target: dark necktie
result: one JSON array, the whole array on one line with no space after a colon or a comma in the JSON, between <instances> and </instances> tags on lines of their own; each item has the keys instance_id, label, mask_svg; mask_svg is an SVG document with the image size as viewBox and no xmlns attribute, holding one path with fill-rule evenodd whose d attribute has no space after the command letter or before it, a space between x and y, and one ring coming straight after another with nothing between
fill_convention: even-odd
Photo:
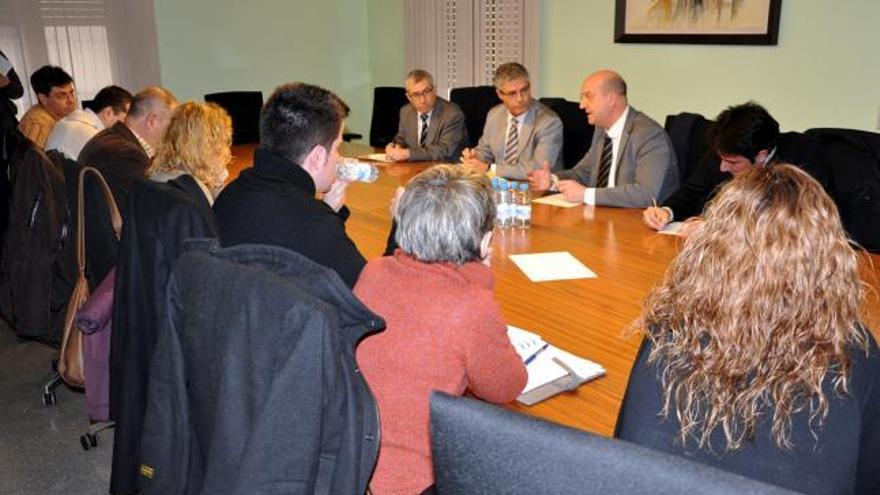
<instances>
[{"instance_id":1,"label":"dark necktie","mask_svg":"<svg viewBox=\"0 0 880 495\"><path fill-rule=\"evenodd\" d=\"M427 139L428 125L428 119L429 115L426 113L420 114L420 117L422 122L422 126L419 138L419 146L424 146Z\"/></svg>"},{"instance_id":2,"label":"dark necktie","mask_svg":"<svg viewBox=\"0 0 880 495\"><path fill-rule=\"evenodd\" d=\"M608 181L611 168L613 151L611 138L606 135L604 141L597 181L596 186L598 188L603 188L608 186Z\"/></svg>"},{"instance_id":3,"label":"dark necktie","mask_svg":"<svg viewBox=\"0 0 880 495\"><path fill-rule=\"evenodd\" d=\"M518 120L514 117L510 122L510 126L505 147L504 158L504 163L511 164L516 162L518 153Z\"/></svg>"}]
</instances>

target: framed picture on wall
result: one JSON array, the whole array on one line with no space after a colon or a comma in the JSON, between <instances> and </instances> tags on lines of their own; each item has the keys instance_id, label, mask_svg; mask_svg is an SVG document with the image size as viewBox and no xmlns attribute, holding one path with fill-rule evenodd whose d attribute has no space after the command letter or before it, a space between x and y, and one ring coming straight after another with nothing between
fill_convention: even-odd
<instances>
[{"instance_id":1,"label":"framed picture on wall","mask_svg":"<svg viewBox=\"0 0 880 495\"><path fill-rule=\"evenodd\" d=\"M616 0L615 29L615 42L620 43L727 44L777 45L781 0Z\"/></svg>"}]
</instances>

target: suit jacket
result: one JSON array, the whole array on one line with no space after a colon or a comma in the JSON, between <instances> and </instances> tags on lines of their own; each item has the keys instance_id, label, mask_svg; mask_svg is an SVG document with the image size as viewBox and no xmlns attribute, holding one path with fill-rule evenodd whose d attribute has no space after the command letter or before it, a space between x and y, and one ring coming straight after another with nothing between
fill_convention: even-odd
<instances>
[{"instance_id":1,"label":"suit jacket","mask_svg":"<svg viewBox=\"0 0 880 495\"><path fill-rule=\"evenodd\" d=\"M149 367L162 319L167 313L165 289L173 265L183 250L183 241L189 238L216 237L216 226L209 202L193 177L184 175L165 183L140 181L132 185L128 206L125 211L114 290L110 363L110 396L111 414L116 423L110 493L128 493L136 489L140 454L141 431L146 408Z\"/></svg>"},{"instance_id":2,"label":"suit jacket","mask_svg":"<svg viewBox=\"0 0 880 495\"><path fill-rule=\"evenodd\" d=\"M123 209L128 192L134 182L146 178L146 171L150 164L150 159L134 134L123 122L118 122L112 127L99 132L85 144L76 160L86 166L91 166L99 170L107 182L120 209Z\"/></svg>"},{"instance_id":3,"label":"suit jacket","mask_svg":"<svg viewBox=\"0 0 880 495\"><path fill-rule=\"evenodd\" d=\"M503 164L508 125L508 110L502 103L489 110L482 135L475 149L481 160L488 163L496 163L496 175L516 179L525 179L529 171L540 168L544 161L548 161L554 170L561 169L563 165L562 147L563 143L563 131L561 119L548 107L537 101L532 101L528 110L524 113L525 119L518 137L519 152L517 164Z\"/></svg>"},{"instance_id":4,"label":"suit jacket","mask_svg":"<svg viewBox=\"0 0 880 495\"><path fill-rule=\"evenodd\" d=\"M652 119L631 106L624 125L617 155L616 187L596 188L595 194L596 204L602 206L643 208L652 205L654 200L661 201L678 188L679 178L676 157L670 140L664 129ZM559 179L572 179L588 187L596 187L604 139L607 134L605 129L596 126L590 149L573 169L558 173Z\"/></svg>"},{"instance_id":5,"label":"suit jacket","mask_svg":"<svg viewBox=\"0 0 880 495\"><path fill-rule=\"evenodd\" d=\"M467 133L464 116L460 108L457 104L438 97L434 106L429 123L426 141L422 146L418 145L419 136L418 127L419 115L410 103L400 108L399 128L393 142L410 150L410 161L450 161L457 162L463 149L467 142Z\"/></svg>"},{"instance_id":6,"label":"suit jacket","mask_svg":"<svg viewBox=\"0 0 880 495\"><path fill-rule=\"evenodd\" d=\"M214 204L214 210L218 224L221 244L225 246L257 243L284 247L300 253L314 261L335 270L349 287L353 286L366 262L351 239L347 236L344 223L350 211L344 206L337 214L325 203L315 198L315 186L313 180L299 165L275 155L262 147L255 151L253 167L244 171L221 192Z\"/></svg>"}]
</instances>

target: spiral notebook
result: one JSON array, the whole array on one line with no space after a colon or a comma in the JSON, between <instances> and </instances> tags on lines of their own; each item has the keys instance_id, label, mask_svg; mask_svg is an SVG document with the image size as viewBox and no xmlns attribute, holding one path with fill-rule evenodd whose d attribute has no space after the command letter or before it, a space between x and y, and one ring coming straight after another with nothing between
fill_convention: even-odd
<instances>
[{"instance_id":1,"label":"spiral notebook","mask_svg":"<svg viewBox=\"0 0 880 495\"><path fill-rule=\"evenodd\" d=\"M528 382L516 400L522 404L530 406L563 392L574 390L582 384L605 374L605 370L601 365L558 348L544 341L540 335L512 326L508 326L508 337L517 352L526 364L528 372Z\"/></svg>"}]
</instances>

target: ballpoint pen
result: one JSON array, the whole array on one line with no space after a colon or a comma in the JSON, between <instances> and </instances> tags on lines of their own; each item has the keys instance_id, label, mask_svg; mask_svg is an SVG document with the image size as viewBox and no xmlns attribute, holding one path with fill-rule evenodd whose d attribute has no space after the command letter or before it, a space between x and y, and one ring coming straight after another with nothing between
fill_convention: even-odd
<instances>
[{"instance_id":1,"label":"ballpoint pen","mask_svg":"<svg viewBox=\"0 0 880 495\"><path fill-rule=\"evenodd\" d=\"M549 343L544 343L540 348L524 360L524 364L527 366L528 365L535 360L536 357L549 347Z\"/></svg>"}]
</instances>

